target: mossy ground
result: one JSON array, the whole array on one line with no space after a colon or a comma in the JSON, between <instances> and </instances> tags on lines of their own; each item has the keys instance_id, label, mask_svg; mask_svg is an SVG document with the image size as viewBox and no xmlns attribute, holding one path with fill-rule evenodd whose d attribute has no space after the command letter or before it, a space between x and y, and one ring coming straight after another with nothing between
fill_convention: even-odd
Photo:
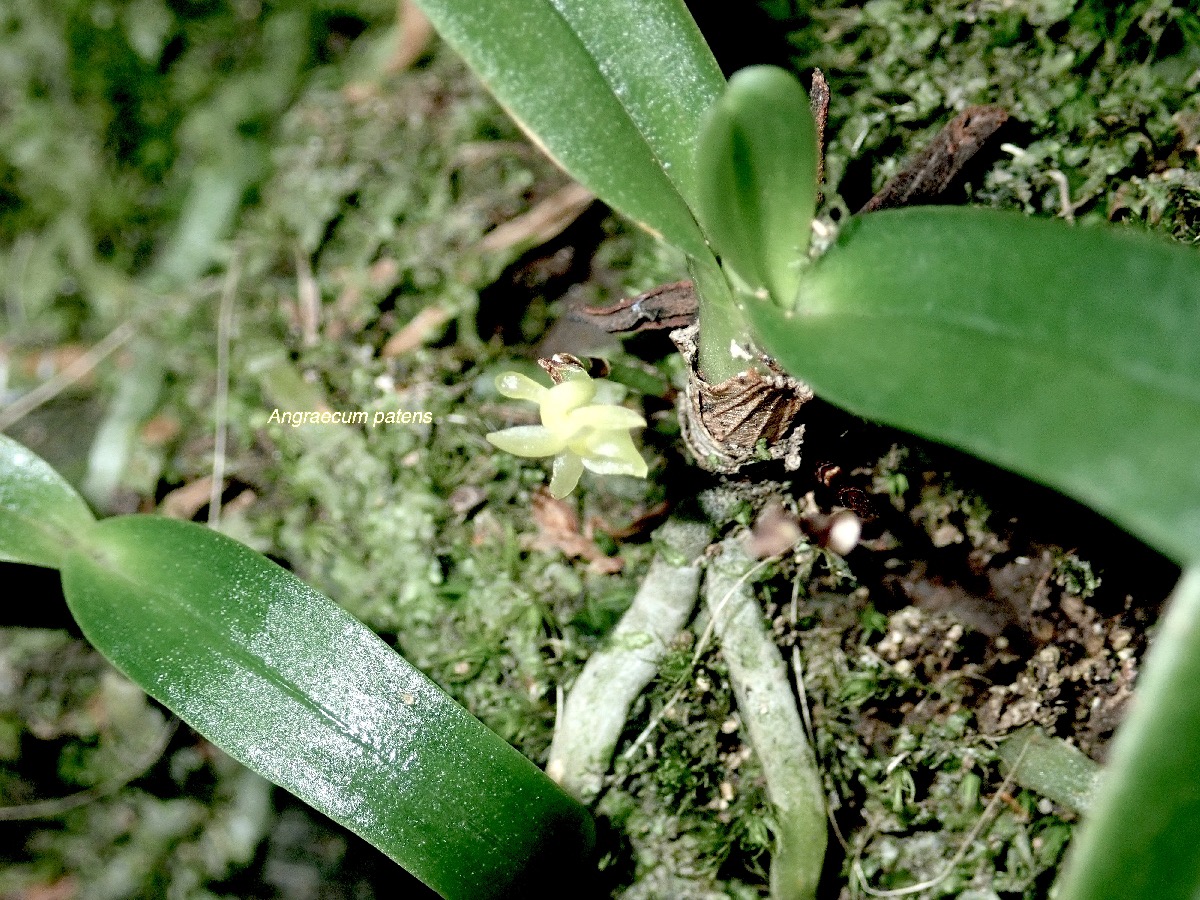
<instances>
[{"instance_id":1,"label":"mossy ground","mask_svg":"<svg viewBox=\"0 0 1200 900\"><path fill-rule=\"evenodd\" d=\"M567 181L522 139L451 54L436 49L410 71L385 76L392 6L308 4L289 14L252 4L182 13L151 0L101 6L14 7L3 70L27 74L5 87L0 265L5 277L5 351L13 396L126 320L137 334L89 377L9 429L89 489L102 509L207 517L218 391L227 383L222 528L292 568L378 630L509 742L544 762L558 697L628 603L653 552L647 537L664 508L695 492L695 472L681 456L670 394L681 367L663 343L640 337L608 352L648 412L651 479L587 479L566 506L539 497L544 471L490 450L482 435L524 414L493 391L496 371L526 367L545 348L587 350L594 338L554 329L566 300L608 301L682 276L675 256L594 207L558 232L487 241L496 227L544 205ZM798 655L841 844L831 851L827 896L856 897L931 879L915 896L1044 897L1077 813L1004 779L997 748L1012 730L1032 722L1102 758L1172 569L1074 505L964 459L820 410L794 494L864 513L868 544L844 561L807 546L759 571L757 588L786 656ZM799 70L820 65L835 89L826 144L832 203L856 207L966 103L1002 103L1018 121L971 175L966 200L1045 214L1128 221L1194 243L1200 236L1200 18L1169 3L874 3L804 10L769 2L753 39ZM164 737L161 712L120 685L85 645L59 631L7 629L0 640L0 795L7 806L90 791L86 805L0 825L0 895L27 897L356 897L393 894L395 874L377 854L273 791L184 728ZM616 896L652 898L764 897L772 825L755 759L743 742L722 659L712 647L691 663L705 622L694 622L632 713L601 811L605 876ZM433 422L330 430L271 423L272 411L285 408L429 412ZM174 239L179 219L209 224L199 251ZM221 140L240 141L239 165L222 169ZM754 504L734 502L720 517L749 524ZM167 742L157 762L138 764L156 734ZM232 330L217 326L222 296L232 298ZM99 428L107 454L86 456ZM223 341L231 354L227 373L216 364Z\"/></svg>"}]
</instances>

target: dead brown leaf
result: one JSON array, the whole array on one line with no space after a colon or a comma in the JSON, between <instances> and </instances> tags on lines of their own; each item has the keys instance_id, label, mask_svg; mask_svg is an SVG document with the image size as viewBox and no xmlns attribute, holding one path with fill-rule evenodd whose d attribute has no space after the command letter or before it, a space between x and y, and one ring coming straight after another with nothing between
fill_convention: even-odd
<instances>
[{"instance_id":1,"label":"dead brown leaf","mask_svg":"<svg viewBox=\"0 0 1200 900\"><path fill-rule=\"evenodd\" d=\"M575 182L561 188L526 212L496 227L481 240L478 248L484 252L492 252L517 247L525 249L541 246L559 235L585 211L596 199L594 194Z\"/></svg>"},{"instance_id":2,"label":"dead brown leaf","mask_svg":"<svg viewBox=\"0 0 1200 900\"><path fill-rule=\"evenodd\" d=\"M71 900L78 895L79 884L75 878L68 876L49 883L28 886L11 895L12 900Z\"/></svg>"},{"instance_id":3,"label":"dead brown leaf","mask_svg":"<svg viewBox=\"0 0 1200 900\"><path fill-rule=\"evenodd\" d=\"M425 15L413 0L401 0L398 4L398 25L395 49L387 65L387 71L392 74L408 69L424 54L433 36L433 27Z\"/></svg>"},{"instance_id":4,"label":"dead brown leaf","mask_svg":"<svg viewBox=\"0 0 1200 900\"><path fill-rule=\"evenodd\" d=\"M430 306L423 309L385 343L381 351L382 358L387 359L398 357L415 349L437 336L442 326L451 318L451 313L440 307Z\"/></svg>"},{"instance_id":5,"label":"dead brown leaf","mask_svg":"<svg viewBox=\"0 0 1200 900\"><path fill-rule=\"evenodd\" d=\"M212 488L212 477L207 475L171 491L164 497L159 506L159 513L172 519L190 520L209 502Z\"/></svg>"},{"instance_id":6,"label":"dead brown leaf","mask_svg":"<svg viewBox=\"0 0 1200 900\"><path fill-rule=\"evenodd\" d=\"M580 558L586 560L592 570L604 574L614 574L623 568L623 560L619 557L610 557L603 553L595 543L582 533L579 517L571 506L560 500L553 499L546 490L538 490L532 497L532 517L538 529L537 534L530 536L527 543L529 549L545 551L559 551L569 558Z\"/></svg>"}]
</instances>

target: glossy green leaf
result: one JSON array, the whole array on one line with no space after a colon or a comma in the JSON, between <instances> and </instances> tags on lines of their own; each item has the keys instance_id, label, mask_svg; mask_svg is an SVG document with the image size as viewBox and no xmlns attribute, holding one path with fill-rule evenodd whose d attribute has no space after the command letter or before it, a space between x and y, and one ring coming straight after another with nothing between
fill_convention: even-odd
<instances>
[{"instance_id":1,"label":"glossy green leaf","mask_svg":"<svg viewBox=\"0 0 1200 900\"><path fill-rule=\"evenodd\" d=\"M501 3L472 0L417 0L441 35L463 56L504 107L563 169L609 204L694 257L710 253L688 207L694 200L693 156L701 117L725 86L720 70L681 0L511 0Z\"/></svg>"},{"instance_id":2,"label":"glossy green leaf","mask_svg":"<svg viewBox=\"0 0 1200 900\"><path fill-rule=\"evenodd\" d=\"M1200 748L1200 624L1200 570L1191 569L1178 584L1138 681L1137 697L1115 740L1087 819L1074 838L1058 888L1057 900L1128 900L1133 897L1160 900L1191 900L1200 890Z\"/></svg>"},{"instance_id":3,"label":"glossy green leaf","mask_svg":"<svg viewBox=\"0 0 1200 900\"><path fill-rule=\"evenodd\" d=\"M771 66L755 66L740 71L731 78L727 90L706 118L700 136L697 163L701 222L721 260L753 291L765 290L780 303L790 303L795 295L815 209L817 148L814 122L806 92L792 74Z\"/></svg>"},{"instance_id":4,"label":"glossy green leaf","mask_svg":"<svg viewBox=\"0 0 1200 900\"><path fill-rule=\"evenodd\" d=\"M15 441L0 433L0 560L57 568L67 547L76 541L95 522L91 511L72 486L44 461Z\"/></svg>"},{"instance_id":5,"label":"glossy green leaf","mask_svg":"<svg viewBox=\"0 0 1200 900\"><path fill-rule=\"evenodd\" d=\"M63 585L70 607L87 638L130 678L231 755L364 837L449 899L542 896L563 872L584 872L592 837L590 815L532 764L473 717L345 611L283 569L235 541L197 525L153 517L134 516L105 520L94 528L87 548L71 552L63 562Z\"/></svg>"},{"instance_id":6,"label":"glossy green leaf","mask_svg":"<svg viewBox=\"0 0 1200 900\"><path fill-rule=\"evenodd\" d=\"M1179 560L1191 560L1200 546L1200 250L1126 231L1077 227L995 211L923 208L872 213L849 222L833 247L805 273L795 310L785 311L761 302L747 309L763 348L828 400L867 417L953 445L1059 489L1107 515L1144 540Z\"/></svg>"}]
</instances>

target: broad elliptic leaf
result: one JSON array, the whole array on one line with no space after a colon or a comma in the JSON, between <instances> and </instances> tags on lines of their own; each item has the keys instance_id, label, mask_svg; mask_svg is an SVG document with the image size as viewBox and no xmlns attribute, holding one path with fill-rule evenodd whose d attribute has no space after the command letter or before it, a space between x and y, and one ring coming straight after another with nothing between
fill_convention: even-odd
<instances>
[{"instance_id":1,"label":"broad elliptic leaf","mask_svg":"<svg viewBox=\"0 0 1200 900\"><path fill-rule=\"evenodd\" d=\"M1080 227L984 209L919 208L871 213L847 223L832 249L805 271L795 309L785 311L766 303L747 304L761 346L828 400L864 416L953 445L1063 491L1103 513L1179 562L1192 560L1200 547L1200 250L1129 231Z\"/></svg>"},{"instance_id":2,"label":"broad elliptic leaf","mask_svg":"<svg viewBox=\"0 0 1200 900\"><path fill-rule=\"evenodd\" d=\"M695 203L693 163L700 118L725 86L720 70L681 0L509 0L503 3L474 0L417 0L441 35L459 52L515 120L567 172L609 204L694 257L710 253L688 206Z\"/></svg>"},{"instance_id":3,"label":"broad elliptic leaf","mask_svg":"<svg viewBox=\"0 0 1200 900\"><path fill-rule=\"evenodd\" d=\"M103 520L92 530L87 547L71 551L63 562L63 584L68 603L86 637L131 679L232 756L355 831L449 899L545 896L555 879L585 871L593 834L589 814L531 763L473 717L348 613L283 569L243 545L198 525L153 517L134 516Z\"/></svg>"},{"instance_id":4,"label":"broad elliptic leaf","mask_svg":"<svg viewBox=\"0 0 1200 900\"><path fill-rule=\"evenodd\" d=\"M95 522L91 511L72 486L44 461L12 439L0 434L0 560L57 568L67 547L76 541Z\"/></svg>"},{"instance_id":5,"label":"broad elliptic leaf","mask_svg":"<svg viewBox=\"0 0 1200 900\"><path fill-rule=\"evenodd\" d=\"M1190 569L1180 581L1161 622L1137 685L1137 696L1110 749L1109 757L1087 817L1074 837L1056 895L1059 900L1125 900L1143 898L1158 900L1190 900L1200 893L1200 755L1200 635L1200 570Z\"/></svg>"},{"instance_id":6,"label":"broad elliptic leaf","mask_svg":"<svg viewBox=\"0 0 1200 900\"><path fill-rule=\"evenodd\" d=\"M784 70L769 66L756 66L741 70L731 78L727 89L706 118L700 136L697 163L700 222L724 265L733 270L751 291L769 293L778 303L789 304L794 299L802 261L809 242L811 223L815 211L817 155L815 125L806 92L796 78Z\"/></svg>"}]
</instances>

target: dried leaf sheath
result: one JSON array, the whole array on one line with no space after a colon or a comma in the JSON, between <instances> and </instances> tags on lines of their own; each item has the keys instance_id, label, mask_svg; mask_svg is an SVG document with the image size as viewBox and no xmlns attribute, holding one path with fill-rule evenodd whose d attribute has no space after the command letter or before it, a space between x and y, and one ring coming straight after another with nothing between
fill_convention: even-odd
<instances>
[{"instance_id":1,"label":"dried leaf sheath","mask_svg":"<svg viewBox=\"0 0 1200 900\"><path fill-rule=\"evenodd\" d=\"M765 355L742 373L716 385L708 384L697 370L697 325L672 332L671 337L689 366L689 378L680 414L684 441L701 467L722 474L734 474L747 464L772 459L782 459L789 470L799 468L804 426L796 421L801 406L813 397L811 388L784 373Z\"/></svg>"},{"instance_id":2,"label":"dried leaf sheath","mask_svg":"<svg viewBox=\"0 0 1200 900\"><path fill-rule=\"evenodd\" d=\"M661 286L634 297L624 299L608 306L600 307L577 306L567 313L571 318L590 323L611 334L680 328L690 325L695 321L698 309L698 300L692 281L682 281Z\"/></svg>"}]
</instances>

